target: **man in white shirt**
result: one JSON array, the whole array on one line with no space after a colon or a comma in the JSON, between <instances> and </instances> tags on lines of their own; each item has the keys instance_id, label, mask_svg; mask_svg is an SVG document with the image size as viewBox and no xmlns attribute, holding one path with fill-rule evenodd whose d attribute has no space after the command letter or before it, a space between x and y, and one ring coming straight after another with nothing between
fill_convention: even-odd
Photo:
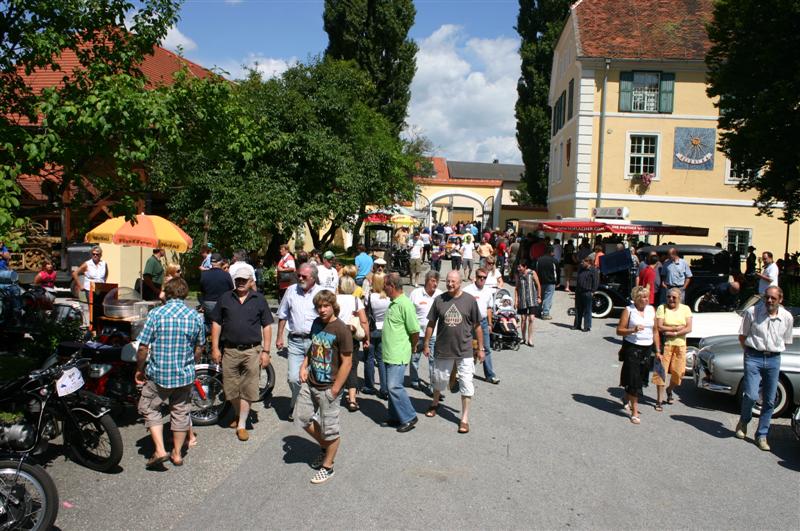
<instances>
[{"instance_id":1,"label":"man in white shirt","mask_svg":"<svg viewBox=\"0 0 800 531\"><path fill-rule=\"evenodd\" d=\"M425 276L425 284L421 287L415 289L410 293L410 298L415 307L421 333L417 348L413 354L410 365L410 374L411 386L416 389L420 389L419 368L420 359L422 354L424 338L424 332L428 322L428 314L434 299L443 293L438 287L440 277L438 272L434 270L429 270ZM434 348L436 331L434 328L434 332L429 342L431 354L431 358L428 359L429 369L429 382L432 382L434 363Z\"/></svg>"},{"instance_id":2,"label":"man in white shirt","mask_svg":"<svg viewBox=\"0 0 800 531\"><path fill-rule=\"evenodd\" d=\"M483 268L479 268L476 273L475 282L463 289L464 293L471 295L475 298L479 308L483 338L483 345L485 354L484 363L484 370L485 380L493 384L499 384L500 380L497 378L492 366L490 332L493 318L492 311L494 300L494 290L485 285L488 274L487 270Z\"/></svg>"},{"instance_id":3,"label":"man in white shirt","mask_svg":"<svg viewBox=\"0 0 800 531\"><path fill-rule=\"evenodd\" d=\"M759 278L758 293L763 295L770 286L778 286L779 269L773 260L773 254L768 251L762 252L762 261L764 265L762 272L756 275Z\"/></svg>"},{"instance_id":4,"label":"man in white shirt","mask_svg":"<svg viewBox=\"0 0 800 531\"><path fill-rule=\"evenodd\" d=\"M313 302L314 296L325 288L317 284L318 276L317 267L307 263L300 265L297 272L298 282L287 289L281 301L277 314L279 319L276 342L276 349L281 350L287 345L288 375L287 379L292 393L288 421L293 421L292 414L301 386L299 371L311 343L311 327L318 314ZM288 322L288 344L284 342L284 332Z\"/></svg>"},{"instance_id":5,"label":"man in white shirt","mask_svg":"<svg viewBox=\"0 0 800 531\"><path fill-rule=\"evenodd\" d=\"M415 234L410 246L410 253L409 257L410 263L410 278L412 285L416 288L418 285L418 276L422 268L422 258L424 243L417 233Z\"/></svg>"},{"instance_id":6,"label":"man in white shirt","mask_svg":"<svg viewBox=\"0 0 800 531\"><path fill-rule=\"evenodd\" d=\"M327 251L323 254L322 265L317 265L318 277L318 282L322 288L336 293L339 281L339 275L333 263L335 260L335 254L331 251Z\"/></svg>"}]
</instances>

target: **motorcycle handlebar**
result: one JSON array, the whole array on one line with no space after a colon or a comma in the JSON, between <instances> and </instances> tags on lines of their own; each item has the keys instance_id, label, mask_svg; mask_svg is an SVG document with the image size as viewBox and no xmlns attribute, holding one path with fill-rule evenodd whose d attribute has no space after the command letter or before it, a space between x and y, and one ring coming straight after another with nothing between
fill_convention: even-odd
<instances>
[{"instance_id":1,"label":"motorcycle handlebar","mask_svg":"<svg viewBox=\"0 0 800 531\"><path fill-rule=\"evenodd\" d=\"M88 358L81 358L75 357L62 365L58 365L44 369L31 371L28 378L32 380L50 378L48 379L57 379L66 371L73 368L83 368L89 365L92 359Z\"/></svg>"}]
</instances>

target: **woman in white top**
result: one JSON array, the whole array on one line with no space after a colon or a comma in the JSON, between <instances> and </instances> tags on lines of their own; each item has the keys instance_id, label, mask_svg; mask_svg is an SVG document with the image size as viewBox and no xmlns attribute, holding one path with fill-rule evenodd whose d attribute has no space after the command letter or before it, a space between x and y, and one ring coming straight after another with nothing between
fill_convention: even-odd
<instances>
[{"instance_id":1,"label":"woman in white top","mask_svg":"<svg viewBox=\"0 0 800 531\"><path fill-rule=\"evenodd\" d=\"M495 291L504 287L504 283L503 276L500 270L496 266L496 258L490 255L486 260L487 278L484 285Z\"/></svg>"},{"instance_id":2,"label":"woman in white top","mask_svg":"<svg viewBox=\"0 0 800 531\"><path fill-rule=\"evenodd\" d=\"M340 310L337 316L340 320L349 326L352 332L355 332L355 327L349 324L353 317L357 317L364 331L368 331L368 322L362 301L354 294L356 287L354 279L349 276L340 276L337 300ZM359 407L356 401L357 387L357 371L360 346L360 341L353 338L353 348L351 369L346 384L348 392L347 403L347 409L351 412L357 411ZM369 347L370 339L367 335L363 340L365 349Z\"/></svg>"},{"instance_id":3,"label":"woman in white top","mask_svg":"<svg viewBox=\"0 0 800 531\"><path fill-rule=\"evenodd\" d=\"M649 303L649 289L641 286L633 287L631 294L632 304L624 309L617 327L616 334L624 338L619 357L623 363L621 371L620 384L625 390L625 396L624 401L626 409L630 407L631 415L630 419L633 424L640 424L638 404L638 397L647 378L649 371L649 358L654 346L656 354L660 355L660 345L658 329L656 325L655 310Z\"/></svg>"},{"instance_id":4,"label":"woman in white top","mask_svg":"<svg viewBox=\"0 0 800 531\"><path fill-rule=\"evenodd\" d=\"M76 286L81 286L78 277L83 274L84 278L82 286L82 290L86 295L86 299L88 302L88 295L91 289L91 283L105 283L108 276L108 269L107 265L102 259L102 250L98 245L91 248L91 258L82 264L71 273Z\"/></svg>"},{"instance_id":5,"label":"woman in white top","mask_svg":"<svg viewBox=\"0 0 800 531\"><path fill-rule=\"evenodd\" d=\"M374 369L377 362L380 381L380 390L376 392L379 397L384 399L388 398L388 388L386 380L386 371L382 356L381 334L385 315L391 301L384 291L385 273L375 273L372 279L371 292L367 298L367 313L375 324L370 326L370 343L365 361L364 376L364 386L361 391L366 394L376 394L374 383Z\"/></svg>"},{"instance_id":6,"label":"woman in white top","mask_svg":"<svg viewBox=\"0 0 800 531\"><path fill-rule=\"evenodd\" d=\"M466 276L466 280L471 280L472 268L473 268L474 246L471 234L465 235L463 243L460 250L462 258L463 268Z\"/></svg>"}]
</instances>

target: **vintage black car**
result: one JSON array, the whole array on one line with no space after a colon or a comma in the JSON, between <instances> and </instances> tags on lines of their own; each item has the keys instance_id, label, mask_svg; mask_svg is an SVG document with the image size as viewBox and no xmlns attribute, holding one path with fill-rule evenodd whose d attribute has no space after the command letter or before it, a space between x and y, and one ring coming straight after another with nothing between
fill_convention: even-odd
<instances>
[{"instance_id":1,"label":"vintage black car","mask_svg":"<svg viewBox=\"0 0 800 531\"><path fill-rule=\"evenodd\" d=\"M675 247L679 255L689 264L693 276L686 293L685 303L694 309L698 299L718 285L728 281L730 270L730 256L724 249L708 245L661 245L643 247L636 252L640 261L644 259L653 251L664 256L670 248ZM614 309L620 309L630 304L630 293L636 281L636 273L630 266L616 265L623 263L624 254L631 254L626 250L606 255L602 262L614 262L615 267L605 268L601 265L601 270L607 270L601 276L600 286L593 298L592 315L597 318L608 317Z\"/></svg>"}]
</instances>

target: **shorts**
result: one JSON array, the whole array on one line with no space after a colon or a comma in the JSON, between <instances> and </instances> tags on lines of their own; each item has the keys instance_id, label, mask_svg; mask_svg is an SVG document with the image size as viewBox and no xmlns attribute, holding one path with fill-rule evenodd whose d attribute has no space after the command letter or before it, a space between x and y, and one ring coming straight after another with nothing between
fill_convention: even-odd
<instances>
[{"instance_id":1,"label":"shorts","mask_svg":"<svg viewBox=\"0 0 800 531\"><path fill-rule=\"evenodd\" d=\"M420 258L414 258L410 259L410 270L412 274L416 274L420 272L421 272L422 266L422 259Z\"/></svg>"},{"instance_id":2,"label":"shorts","mask_svg":"<svg viewBox=\"0 0 800 531\"><path fill-rule=\"evenodd\" d=\"M315 421L319 424L322 437L325 441L332 441L338 439L340 435L340 429L339 414L340 408L339 404L340 396L334 396L329 388L321 389L311 386L306 382L301 384L301 388L295 405L293 414L295 421L305 428Z\"/></svg>"},{"instance_id":3,"label":"shorts","mask_svg":"<svg viewBox=\"0 0 800 531\"><path fill-rule=\"evenodd\" d=\"M137 410L144 418L146 428L163 423L162 407L169 404L171 431L176 432L188 431L191 426L191 392L192 384L174 388L167 388L159 386L153 380L148 380L142 388Z\"/></svg>"},{"instance_id":4,"label":"shorts","mask_svg":"<svg viewBox=\"0 0 800 531\"><path fill-rule=\"evenodd\" d=\"M517 313L520 315L534 315L535 313L535 309L534 305L529 307L523 308L519 308Z\"/></svg>"},{"instance_id":5,"label":"shorts","mask_svg":"<svg viewBox=\"0 0 800 531\"><path fill-rule=\"evenodd\" d=\"M222 361L223 389L227 400L243 399L252 402L258 401L259 395L260 369L260 359L261 345L242 351L235 348L225 348Z\"/></svg>"},{"instance_id":6,"label":"shorts","mask_svg":"<svg viewBox=\"0 0 800 531\"><path fill-rule=\"evenodd\" d=\"M450 377L454 364L456 364L460 395L467 397L472 397L474 393L473 377L475 369L473 357L468 358L460 358L434 359L433 386L435 390L442 392L448 389Z\"/></svg>"},{"instance_id":7,"label":"shorts","mask_svg":"<svg viewBox=\"0 0 800 531\"><path fill-rule=\"evenodd\" d=\"M679 386L685 374L686 364L686 345L664 345L662 356L662 363L665 373L670 375L670 385L675 386ZM667 384L659 375L657 371L653 371L652 382L656 385L662 386Z\"/></svg>"}]
</instances>

